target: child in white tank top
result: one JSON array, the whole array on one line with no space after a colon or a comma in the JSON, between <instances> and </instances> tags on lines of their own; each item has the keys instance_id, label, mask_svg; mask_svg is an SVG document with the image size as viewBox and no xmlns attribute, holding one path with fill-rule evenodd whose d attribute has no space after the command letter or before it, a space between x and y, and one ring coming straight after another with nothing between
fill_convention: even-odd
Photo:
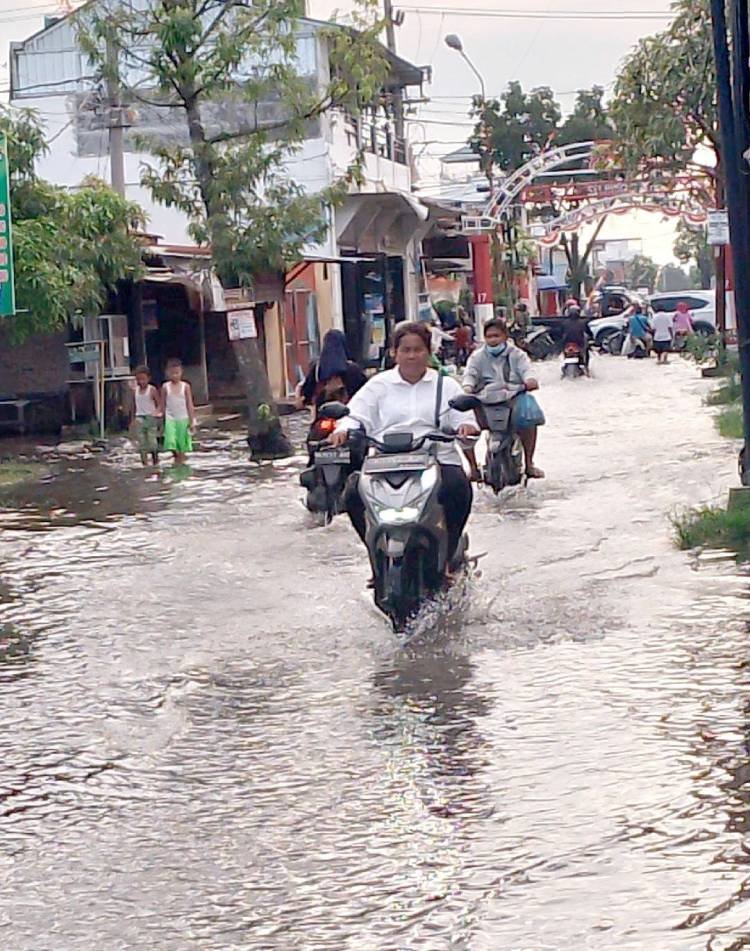
<instances>
[{"instance_id":1,"label":"child in white tank top","mask_svg":"<svg viewBox=\"0 0 750 951\"><path fill-rule=\"evenodd\" d=\"M147 366L139 366L135 372L135 378L136 384L133 393L133 411L135 436L142 464L147 466L150 456L153 465L158 465L158 436L159 420L161 416L160 400L157 388L150 383L150 372Z\"/></svg>"},{"instance_id":2,"label":"child in white tank top","mask_svg":"<svg viewBox=\"0 0 750 951\"><path fill-rule=\"evenodd\" d=\"M175 464L180 465L185 463L189 452L193 449L191 433L195 426L195 411L190 383L182 379L183 366L180 360L170 360L167 365L167 381L162 388L161 406L165 421L164 426L164 449L173 453Z\"/></svg>"}]
</instances>

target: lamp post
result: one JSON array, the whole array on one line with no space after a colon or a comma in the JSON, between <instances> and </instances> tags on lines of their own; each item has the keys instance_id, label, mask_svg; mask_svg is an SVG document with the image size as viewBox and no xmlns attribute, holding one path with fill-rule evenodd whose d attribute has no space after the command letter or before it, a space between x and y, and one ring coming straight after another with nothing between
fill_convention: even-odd
<instances>
[{"instance_id":1,"label":"lamp post","mask_svg":"<svg viewBox=\"0 0 750 951\"><path fill-rule=\"evenodd\" d=\"M472 250L475 332L476 339L483 340L483 325L494 316L493 289L492 245L491 235L488 231L483 233L471 235L469 239ZM445 37L446 46L459 53L479 81L483 108L486 103L486 85L482 75L466 53L461 38L455 34L450 34ZM485 169L490 187L492 191L492 165L490 160Z\"/></svg>"},{"instance_id":2,"label":"lamp post","mask_svg":"<svg viewBox=\"0 0 750 951\"><path fill-rule=\"evenodd\" d=\"M468 56L465 51L461 38L455 34L450 34L445 37L445 44L451 49L459 53L477 78L480 84L482 100L486 100L486 87L484 79L482 75Z\"/></svg>"}]
</instances>

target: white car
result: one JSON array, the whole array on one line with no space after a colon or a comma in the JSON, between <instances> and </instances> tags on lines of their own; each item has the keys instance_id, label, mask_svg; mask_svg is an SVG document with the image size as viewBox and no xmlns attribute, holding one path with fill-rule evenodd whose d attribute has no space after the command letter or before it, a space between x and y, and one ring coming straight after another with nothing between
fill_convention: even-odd
<instances>
[{"instance_id":1,"label":"white car","mask_svg":"<svg viewBox=\"0 0 750 951\"><path fill-rule=\"evenodd\" d=\"M715 291L703 289L661 293L649 297L649 309L654 313L665 312L675 314L679 301L685 301L690 309L696 332L710 335L714 333L716 325L715 302ZM601 348L607 337L625 330L625 319L618 314L610 317L594 320L589 323L589 329L596 346Z\"/></svg>"},{"instance_id":2,"label":"white car","mask_svg":"<svg viewBox=\"0 0 750 951\"><path fill-rule=\"evenodd\" d=\"M716 291L703 289L678 292L660 293L650 297L650 305L655 313L676 313L678 304L683 301L688 305L692 316L694 328L697 332L709 335L714 333L716 326Z\"/></svg>"}]
</instances>

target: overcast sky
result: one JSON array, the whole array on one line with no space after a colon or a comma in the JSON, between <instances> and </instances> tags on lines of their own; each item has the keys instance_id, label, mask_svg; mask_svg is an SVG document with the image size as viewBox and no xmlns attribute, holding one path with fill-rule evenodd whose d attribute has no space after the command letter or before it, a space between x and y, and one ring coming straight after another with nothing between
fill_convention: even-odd
<instances>
[{"instance_id":1,"label":"overcast sky","mask_svg":"<svg viewBox=\"0 0 750 951\"><path fill-rule=\"evenodd\" d=\"M478 91L478 81L458 54L444 46L445 34L459 33L467 52L486 81L488 94L500 94L511 80L519 80L525 88L546 84L554 89L565 111L572 107L576 90L598 84L610 91L618 66L640 38L667 26L668 0L444 0L404 0L403 4L395 3L395 9L403 8L407 19L397 32L398 52L413 63L433 67L433 82L425 91L432 101L419 108L409 131L413 141L427 144L423 152L434 157L451 151L466 139L472 127L467 112L471 96ZM42 27L44 15L60 11L60 5L53 0L0 0L0 89L7 90L9 42L26 38ZM603 237L643 237L644 249L662 263L671 258L672 225L654 216L631 216L607 224ZM308 0L310 15L325 19L335 10L346 12L351 0ZM550 15L590 11L593 19L556 19ZM467 15L474 10L515 13L521 16L492 17ZM424 175L433 176L438 165L431 161L424 166ZM603 19L608 15L631 15L634 19Z\"/></svg>"}]
</instances>

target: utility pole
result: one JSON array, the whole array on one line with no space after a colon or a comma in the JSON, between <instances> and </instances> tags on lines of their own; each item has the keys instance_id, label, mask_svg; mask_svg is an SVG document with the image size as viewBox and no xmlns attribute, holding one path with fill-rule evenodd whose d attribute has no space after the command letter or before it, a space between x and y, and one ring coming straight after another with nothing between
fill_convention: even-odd
<instances>
[{"instance_id":1,"label":"utility pole","mask_svg":"<svg viewBox=\"0 0 750 951\"><path fill-rule=\"evenodd\" d=\"M109 133L109 147L112 190L121 196L125 197L124 152L123 141L123 123L117 48L113 40L108 39L106 49L107 118Z\"/></svg>"},{"instance_id":2,"label":"utility pole","mask_svg":"<svg viewBox=\"0 0 750 951\"><path fill-rule=\"evenodd\" d=\"M745 166L745 155L750 147L750 127L747 114L750 80L747 0L729 0L732 17L731 59L725 0L711 0L711 11L723 164L735 276L737 325L743 408L745 447L744 485L750 485L750 470L747 455L750 444L750 184Z\"/></svg>"},{"instance_id":3,"label":"utility pole","mask_svg":"<svg viewBox=\"0 0 750 951\"><path fill-rule=\"evenodd\" d=\"M389 51L395 55L397 52L394 17L393 12L392 0L384 0L384 14L386 30L386 44ZM393 90L393 104L396 134L399 139L405 140L405 125L404 120L403 97L400 87Z\"/></svg>"}]
</instances>

